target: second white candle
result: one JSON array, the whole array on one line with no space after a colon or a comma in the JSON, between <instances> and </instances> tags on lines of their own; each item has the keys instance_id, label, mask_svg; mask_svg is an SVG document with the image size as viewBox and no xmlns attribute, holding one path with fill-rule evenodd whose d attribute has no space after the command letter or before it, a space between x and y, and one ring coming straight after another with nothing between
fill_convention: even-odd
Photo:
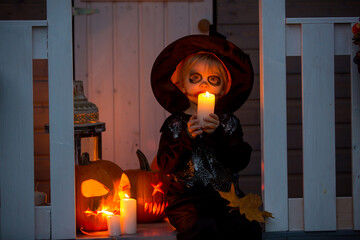
<instances>
[{"instance_id":1,"label":"second white candle","mask_svg":"<svg viewBox=\"0 0 360 240\"><path fill-rule=\"evenodd\" d=\"M121 230L122 234L135 234L137 229L137 220L136 216L137 216L136 204L136 200L131 198L125 198L121 199L120 207L121 217Z\"/></svg>"}]
</instances>

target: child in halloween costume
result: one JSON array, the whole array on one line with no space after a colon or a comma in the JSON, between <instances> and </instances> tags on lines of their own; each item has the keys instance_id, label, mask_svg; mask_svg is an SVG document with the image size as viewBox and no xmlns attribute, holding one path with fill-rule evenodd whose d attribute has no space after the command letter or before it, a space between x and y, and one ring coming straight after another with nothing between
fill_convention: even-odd
<instances>
[{"instance_id":1,"label":"child in halloween costume","mask_svg":"<svg viewBox=\"0 0 360 240\"><path fill-rule=\"evenodd\" d=\"M249 221L237 211L232 211L227 207L228 201L222 198L218 191L228 192L233 183L237 186L237 173L246 167L250 160L251 148L243 139L242 129L239 120L232 114L248 99L253 83L253 71L249 57L234 45L224 39L213 36L199 35L192 35L180 39L171 44L162 51L156 60L152 69L151 80L154 95L162 106L172 114L164 123L161 129L161 137L157 157L158 165L161 171L170 177L170 188L167 194L169 204L165 211L171 223L178 230L177 239L261 239L261 228L257 222ZM204 123L201 127L196 114L198 94L206 91L216 96L215 113L204 119ZM237 188L237 193L241 198L244 194Z\"/></svg>"}]
</instances>

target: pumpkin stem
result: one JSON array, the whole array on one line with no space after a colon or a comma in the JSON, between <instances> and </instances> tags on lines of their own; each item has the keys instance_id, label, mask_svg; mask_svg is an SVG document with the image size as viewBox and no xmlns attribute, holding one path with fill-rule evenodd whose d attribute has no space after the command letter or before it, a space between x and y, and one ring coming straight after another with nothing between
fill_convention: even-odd
<instances>
[{"instance_id":1,"label":"pumpkin stem","mask_svg":"<svg viewBox=\"0 0 360 240\"><path fill-rule=\"evenodd\" d=\"M139 160L140 165L140 169L146 171L151 171L151 169L148 161L146 157L143 152L139 149L136 152L137 156Z\"/></svg>"},{"instance_id":2,"label":"pumpkin stem","mask_svg":"<svg viewBox=\"0 0 360 240\"><path fill-rule=\"evenodd\" d=\"M91 163L90 161L89 154L87 152L83 152L85 153L82 153L79 163L79 165L86 166L84 165L89 165Z\"/></svg>"}]
</instances>

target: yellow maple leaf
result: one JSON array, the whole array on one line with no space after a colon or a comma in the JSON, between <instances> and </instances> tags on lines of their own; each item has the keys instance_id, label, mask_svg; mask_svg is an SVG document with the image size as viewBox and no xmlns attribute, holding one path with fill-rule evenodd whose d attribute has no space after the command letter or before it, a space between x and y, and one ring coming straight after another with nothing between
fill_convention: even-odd
<instances>
[{"instance_id":1,"label":"yellow maple leaf","mask_svg":"<svg viewBox=\"0 0 360 240\"><path fill-rule=\"evenodd\" d=\"M229 192L226 192L218 191L222 198L223 198L230 202L227 206L234 208L238 208L241 214L244 214L246 218L250 221L254 220L260 222L265 222L265 218L269 217L273 218L272 214L266 211L260 211L259 208L262 204L262 202L260 196L255 194L250 193L245 196L246 197L240 198L238 197L235 192L234 184L232 184Z\"/></svg>"},{"instance_id":2,"label":"yellow maple leaf","mask_svg":"<svg viewBox=\"0 0 360 240\"><path fill-rule=\"evenodd\" d=\"M233 183L229 192L226 192L218 191L222 198L223 198L229 201L230 203L226 206L229 206L235 208L239 207L240 203L240 198L236 195L234 185Z\"/></svg>"}]
</instances>

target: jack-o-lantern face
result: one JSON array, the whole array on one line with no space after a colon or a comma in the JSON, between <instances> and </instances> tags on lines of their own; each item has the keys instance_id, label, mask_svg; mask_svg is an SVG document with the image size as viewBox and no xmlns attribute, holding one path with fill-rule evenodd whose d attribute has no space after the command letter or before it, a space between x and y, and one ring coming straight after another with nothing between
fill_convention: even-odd
<instances>
[{"instance_id":1,"label":"jack-o-lantern face","mask_svg":"<svg viewBox=\"0 0 360 240\"><path fill-rule=\"evenodd\" d=\"M153 222L161 220L165 218L165 213L164 211L167 205L166 197L167 187L168 186L166 177L157 171L128 170L127 169L126 173L130 180L132 186L131 191L132 197L135 197L137 201L137 221L141 223Z\"/></svg>"},{"instance_id":2,"label":"jack-o-lantern face","mask_svg":"<svg viewBox=\"0 0 360 240\"><path fill-rule=\"evenodd\" d=\"M86 231L99 231L107 229L107 218L108 212L119 213L120 209L120 199L126 194L130 195L130 182L127 176L119 166L112 162L104 160L99 160L86 165L80 165L75 167L76 173L75 175L76 179L76 221L77 229L82 229Z\"/></svg>"},{"instance_id":3,"label":"jack-o-lantern face","mask_svg":"<svg viewBox=\"0 0 360 240\"><path fill-rule=\"evenodd\" d=\"M131 186L131 194L133 198L136 198L137 202L137 221L140 223L153 222L161 220L166 217L165 213L165 209L167 205L166 195L168 188L168 180L166 176L157 170L151 170L147 159L143 153L139 150L136 151L140 164L140 169L130 170L125 171L130 180Z\"/></svg>"}]
</instances>

